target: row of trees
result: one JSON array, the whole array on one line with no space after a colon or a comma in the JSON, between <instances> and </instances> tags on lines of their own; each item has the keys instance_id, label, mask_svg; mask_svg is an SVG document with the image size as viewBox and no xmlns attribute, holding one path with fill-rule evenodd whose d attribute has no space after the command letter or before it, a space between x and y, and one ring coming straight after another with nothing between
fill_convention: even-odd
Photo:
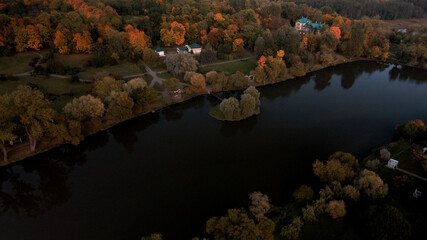
<instances>
[{"instance_id":1,"label":"row of trees","mask_svg":"<svg viewBox=\"0 0 427 240\"><path fill-rule=\"evenodd\" d=\"M75 145L79 144L84 138L84 134L90 129L99 125L105 120L118 121L129 118L134 114L138 114L142 112L142 107L147 104L157 99L158 95L156 90L148 86L144 79L140 78L133 79L125 83L123 80L117 80L110 76L104 76L95 81L91 94L79 97L66 104L61 112L57 112L51 108L43 93L37 89L22 85L16 90L9 94L0 95L0 147L3 152L3 160L7 162L7 157L8 147L13 145L18 140L28 140L30 152L34 152L39 141L42 139L49 143L55 143L70 142Z\"/></svg>"}]
</instances>

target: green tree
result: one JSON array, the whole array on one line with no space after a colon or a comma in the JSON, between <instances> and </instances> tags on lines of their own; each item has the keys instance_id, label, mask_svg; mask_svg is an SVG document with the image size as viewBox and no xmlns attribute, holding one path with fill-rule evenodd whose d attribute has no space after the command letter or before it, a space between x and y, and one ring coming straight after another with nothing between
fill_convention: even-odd
<instances>
[{"instance_id":1,"label":"green tree","mask_svg":"<svg viewBox=\"0 0 427 240\"><path fill-rule=\"evenodd\" d=\"M108 98L108 103L109 101L108 108L108 116L109 116L114 120L121 120L129 118L132 116L132 109L134 105L134 101L129 96L126 92L120 91L122 92L113 91Z\"/></svg>"},{"instance_id":2,"label":"green tree","mask_svg":"<svg viewBox=\"0 0 427 240\"><path fill-rule=\"evenodd\" d=\"M98 97L104 101L110 95L112 91L120 92L122 90L122 86L124 82L120 80L117 80L110 76L106 76L99 80L94 82L92 91L94 95Z\"/></svg>"},{"instance_id":3,"label":"green tree","mask_svg":"<svg viewBox=\"0 0 427 240\"><path fill-rule=\"evenodd\" d=\"M240 106L241 112L241 116L245 118L253 115L256 107L256 101L252 95L248 94L243 94L242 96L241 94Z\"/></svg>"},{"instance_id":4,"label":"green tree","mask_svg":"<svg viewBox=\"0 0 427 240\"><path fill-rule=\"evenodd\" d=\"M5 94L6 95L0 95L0 148L2 149L3 153L3 159L6 163L7 159L7 143L13 144L13 142L16 138L14 131L16 127L16 125L13 121L14 116L15 114L13 108L12 109L11 99L9 95Z\"/></svg>"},{"instance_id":5,"label":"green tree","mask_svg":"<svg viewBox=\"0 0 427 240\"><path fill-rule=\"evenodd\" d=\"M228 80L228 87L231 88L236 89L240 89L248 86L249 83L247 78L246 78L244 74L238 71L230 76Z\"/></svg>"},{"instance_id":6,"label":"green tree","mask_svg":"<svg viewBox=\"0 0 427 240\"><path fill-rule=\"evenodd\" d=\"M236 98L232 97L224 99L223 100L220 104L220 110L224 115L226 120L230 120L239 119L240 117L240 111L241 113L239 102Z\"/></svg>"},{"instance_id":7,"label":"green tree","mask_svg":"<svg viewBox=\"0 0 427 240\"><path fill-rule=\"evenodd\" d=\"M49 102L44 99L43 93L38 90L32 89L28 86L24 86L20 85L11 95L14 110L19 120L19 126L23 128L27 135L30 145L30 151L34 153L36 146L37 142L49 129L53 123L54 110L49 107Z\"/></svg>"},{"instance_id":8,"label":"green tree","mask_svg":"<svg viewBox=\"0 0 427 240\"><path fill-rule=\"evenodd\" d=\"M130 96L136 103L142 106L152 102L158 98L158 93L154 88L150 87L146 87L142 89L140 88L134 89L130 95Z\"/></svg>"},{"instance_id":9,"label":"green tree","mask_svg":"<svg viewBox=\"0 0 427 240\"><path fill-rule=\"evenodd\" d=\"M143 58L144 62L149 63L147 64L152 64L156 63L159 59L159 54L154 50L150 48L145 48L143 51Z\"/></svg>"},{"instance_id":10,"label":"green tree","mask_svg":"<svg viewBox=\"0 0 427 240\"><path fill-rule=\"evenodd\" d=\"M85 95L87 96L82 96L78 98L74 98L72 102L68 102L63 109L63 111L69 120L70 119L80 121L84 121L89 120L96 117L101 117L105 109L104 105L101 100L90 95Z\"/></svg>"},{"instance_id":11,"label":"green tree","mask_svg":"<svg viewBox=\"0 0 427 240\"><path fill-rule=\"evenodd\" d=\"M163 81L163 88L169 91L174 91L178 89L182 89L183 87L182 83L176 78L171 78Z\"/></svg>"}]
</instances>

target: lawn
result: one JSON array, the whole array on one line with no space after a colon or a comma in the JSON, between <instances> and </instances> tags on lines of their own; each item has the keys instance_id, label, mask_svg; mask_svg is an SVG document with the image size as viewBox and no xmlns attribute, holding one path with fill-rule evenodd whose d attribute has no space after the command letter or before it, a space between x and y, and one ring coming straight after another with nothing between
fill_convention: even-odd
<instances>
[{"instance_id":1,"label":"lawn","mask_svg":"<svg viewBox=\"0 0 427 240\"><path fill-rule=\"evenodd\" d=\"M27 72L32 70L32 68L29 64L33 58L35 58L39 56L35 54L30 52L26 52L26 53L15 54L15 55L7 57L0 57L0 74L15 74Z\"/></svg>"},{"instance_id":2,"label":"lawn","mask_svg":"<svg viewBox=\"0 0 427 240\"><path fill-rule=\"evenodd\" d=\"M59 110L69 101L76 97L84 95L93 87L89 84L77 83L71 83L70 79L66 79L58 78L51 77L47 78L43 76L31 77L32 76L18 77L16 81L8 81L0 82L0 94L11 92L16 89L20 85L24 85L28 83L33 83L38 85L39 90L46 94L52 94L54 99L52 102L52 107Z\"/></svg>"},{"instance_id":3,"label":"lawn","mask_svg":"<svg viewBox=\"0 0 427 240\"><path fill-rule=\"evenodd\" d=\"M247 74L256 67L256 60L250 59L252 60L240 61L231 63L227 63L216 65L204 67L200 68L200 72L204 74L210 71L224 72L226 75L230 75L235 73L238 71L243 72L241 73Z\"/></svg>"},{"instance_id":4,"label":"lawn","mask_svg":"<svg viewBox=\"0 0 427 240\"><path fill-rule=\"evenodd\" d=\"M173 75L167 72L162 73L156 75L159 77L165 79L169 79L173 77Z\"/></svg>"},{"instance_id":5,"label":"lawn","mask_svg":"<svg viewBox=\"0 0 427 240\"><path fill-rule=\"evenodd\" d=\"M143 73L139 67L135 63L127 62L123 62L123 63L116 65L111 66L109 65L102 67L98 68L92 67L88 68L84 71L80 73L78 73L78 76L83 79L90 80L92 79L95 74L104 71L112 72L113 73L117 73L125 77L126 75L130 75L139 74Z\"/></svg>"},{"instance_id":6,"label":"lawn","mask_svg":"<svg viewBox=\"0 0 427 240\"><path fill-rule=\"evenodd\" d=\"M55 54L55 59L61 62L64 66L65 67L70 69L73 68L83 68L85 64L86 63L93 57L92 55L82 54L75 54L67 55Z\"/></svg>"}]
</instances>

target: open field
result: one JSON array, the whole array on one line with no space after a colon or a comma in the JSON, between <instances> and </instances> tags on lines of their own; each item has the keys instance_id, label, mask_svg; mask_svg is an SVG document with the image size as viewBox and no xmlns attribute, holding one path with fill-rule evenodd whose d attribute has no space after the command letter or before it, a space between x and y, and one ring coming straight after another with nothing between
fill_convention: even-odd
<instances>
[{"instance_id":1,"label":"open field","mask_svg":"<svg viewBox=\"0 0 427 240\"><path fill-rule=\"evenodd\" d=\"M39 56L31 52L25 52L27 53L22 53L16 54L12 56L6 57L0 57L0 74L4 74L8 75L11 74L15 74L27 72L32 70L32 68L29 64L33 58L35 58Z\"/></svg>"},{"instance_id":2,"label":"open field","mask_svg":"<svg viewBox=\"0 0 427 240\"><path fill-rule=\"evenodd\" d=\"M247 74L256 67L256 60L252 59L250 60L241 61L230 63L226 63L218 65L209 66L200 68L200 72L204 74L210 71L224 72L226 75L230 75L235 73L238 71L243 72L241 73Z\"/></svg>"},{"instance_id":3,"label":"open field","mask_svg":"<svg viewBox=\"0 0 427 240\"><path fill-rule=\"evenodd\" d=\"M78 76L83 79L90 80L92 79L95 74L100 72L105 71L116 73L117 73L123 76L137 74L143 73L143 72L135 63L127 62L123 62L123 63L116 65L112 66L108 65L103 67L96 68L94 67L90 67L85 70L85 71L78 73Z\"/></svg>"},{"instance_id":4,"label":"open field","mask_svg":"<svg viewBox=\"0 0 427 240\"><path fill-rule=\"evenodd\" d=\"M423 26L427 26L427 18L423 18L419 19L403 19L389 20L383 21L392 29L403 29L416 27Z\"/></svg>"},{"instance_id":5,"label":"open field","mask_svg":"<svg viewBox=\"0 0 427 240\"><path fill-rule=\"evenodd\" d=\"M18 77L16 81L8 81L0 82L0 94L9 93L17 89L19 85L24 85L30 83L36 84L43 93L50 95L52 102L52 107L59 110L69 101L76 97L84 95L93 87L89 84L79 83L71 83L70 79L66 79L58 78L51 77L47 78L43 76L32 77L30 76L25 76L23 77Z\"/></svg>"},{"instance_id":6,"label":"open field","mask_svg":"<svg viewBox=\"0 0 427 240\"><path fill-rule=\"evenodd\" d=\"M86 63L93 57L92 55L82 54L76 54L66 55L56 54L55 53L54 58L59 61L67 68L83 68L85 64Z\"/></svg>"}]
</instances>

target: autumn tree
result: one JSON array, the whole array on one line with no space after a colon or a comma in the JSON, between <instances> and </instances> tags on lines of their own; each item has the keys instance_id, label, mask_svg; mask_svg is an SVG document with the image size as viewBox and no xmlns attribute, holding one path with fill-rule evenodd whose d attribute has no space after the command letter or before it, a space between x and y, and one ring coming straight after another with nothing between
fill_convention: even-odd
<instances>
[{"instance_id":1,"label":"autumn tree","mask_svg":"<svg viewBox=\"0 0 427 240\"><path fill-rule=\"evenodd\" d=\"M407 124L398 125L397 124L396 129L399 133L399 134L403 136L411 139L416 138L422 136L427 133L427 128L422 120L412 120L407 123Z\"/></svg>"},{"instance_id":2,"label":"autumn tree","mask_svg":"<svg viewBox=\"0 0 427 240\"><path fill-rule=\"evenodd\" d=\"M208 234L212 234L214 240L229 239L242 239L265 240L273 240L274 238L273 233L275 226L274 222L267 218L263 217L256 221L250 218L244 209L229 209L226 215L221 217L214 217L208 220L206 224L206 230Z\"/></svg>"},{"instance_id":3,"label":"autumn tree","mask_svg":"<svg viewBox=\"0 0 427 240\"><path fill-rule=\"evenodd\" d=\"M84 31L82 35L82 33L77 33L73 35L73 41L75 44L75 46L76 52L81 53L85 53L89 54L91 53L92 43L93 41L89 31Z\"/></svg>"},{"instance_id":4,"label":"autumn tree","mask_svg":"<svg viewBox=\"0 0 427 240\"><path fill-rule=\"evenodd\" d=\"M251 205L249 208L250 211L255 217L258 220L264 216L270 209L270 205L268 196L259 192L252 192L249 196L249 197L251 201Z\"/></svg>"},{"instance_id":5,"label":"autumn tree","mask_svg":"<svg viewBox=\"0 0 427 240\"><path fill-rule=\"evenodd\" d=\"M37 27L33 25L28 25L27 24L26 29L28 36L28 47L37 51L38 49L39 51L42 46L42 39L40 35Z\"/></svg>"},{"instance_id":6,"label":"autumn tree","mask_svg":"<svg viewBox=\"0 0 427 240\"><path fill-rule=\"evenodd\" d=\"M139 29L135 28L130 25L129 25L125 27L125 28L127 40L128 40L130 45L136 53L141 54L144 49L150 47L151 45L151 41L149 37L143 32L145 31L140 31Z\"/></svg>"},{"instance_id":7,"label":"autumn tree","mask_svg":"<svg viewBox=\"0 0 427 240\"><path fill-rule=\"evenodd\" d=\"M334 26L330 28L329 31L334 34L335 38L339 40L340 38L341 40L341 31L339 27L335 26Z\"/></svg>"},{"instance_id":8,"label":"autumn tree","mask_svg":"<svg viewBox=\"0 0 427 240\"><path fill-rule=\"evenodd\" d=\"M87 96L82 96L78 98L74 98L72 102L69 102L64 106L63 111L68 119L72 119L78 121L84 121L89 120L92 118L101 117L105 110L104 105L100 99L96 98L91 95L85 95Z\"/></svg>"},{"instance_id":9,"label":"autumn tree","mask_svg":"<svg viewBox=\"0 0 427 240\"><path fill-rule=\"evenodd\" d=\"M205 89L206 85L205 78L202 74L197 73L193 75L190 80L191 86L191 90L194 92L199 93L203 91Z\"/></svg>"},{"instance_id":10,"label":"autumn tree","mask_svg":"<svg viewBox=\"0 0 427 240\"><path fill-rule=\"evenodd\" d=\"M184 25L175 21L171 23L164 23L160 31L160 34L161 40L165 46L167 46L180 45L184 43L185 39L185 29Z\"/></svg>"},{"instance_id":11,"label":"autumn tree","mask_svg":"<svg viewBox=\"0 0 427 240\"><path fill-rule=\"evenodd\" d=\"M194 58L192 54L185 52L181 52L177 54L167 55L165 61L166 66L168 71L169 71L176 77L182 79L183 76L186 71L196 71L198 68L198 63L196 59Z\"/></svg>"},{"instance_id":12,"label":"autumn tree","mask_svg":"<svg viewBox=\"0 0 427 240\"><path fill-rule=\"evenodd\" d=\"M391 156L391 154L388 150L387 148L382 148L380 151L380 155L382 159L387 161L390 160Z\"/></svg>"},{"instance_id":13,"label":"autumn tree","mask_svg":"<svg viewBox=\"0 0 427 240\"><path fill-rule=\"evenodd\" d=\"M132 115L132 109L134 105L134 101L129 97L128 93L121 91L112 91L109 96L108 99L108 117L116 121L126 119L131 117Z\"/></svg>"},{"instance_id":14,"label":"autumn tree","mask_svg":"<svg viewBox=\"0 0 427 240\"><path fill-rule=\"evenodd\" d=\"M142 53L143 55L143 61L149 64L153 64L157 62L159 58L159 54L153 49L149 48L145 48Z\"/></svg>"},{"instance_id":15,"label":"autumn tree","mask_svg":"<svg viewBox=\"0 0 427 240\"><path fill-rule=\"evenodd\" d=\"M227 84L228 79L226 75L223 73L222 72L218 74L216 71L211 71L207 73L206 74L206 83L210 85L212 90L215 91L221 91Z\"/></svg>"},{"instance_id":16,"label":"autumn tree","mask_svg":"<svg viewBox=\"0 0 427 240\"><path fill-rule=\"evenodd\" d=\"M127 82L123 84L123 90L129 94L133 92L134 90L139 89L143 89L147 86L147 82L141 77L136 78L132 79Z\"/></svg>"},{"instance_id":17,"label":"autumn tree","mask_svg":"<svg viewBox=\"0 0 427 240\"><path fill-rule=\"evenodd\" d=\"M163 88L167 89L169 91L174 91L178 89L182 89L183 87L182 83L176 78L171 78L163 81Z\"/></svg>"},{"instance_id":18,"label":"autumn tree","mask_svg":"<svg viewBox=\"0 0 427 240\"><path fill-rule=\"evenodd\" d=\"M319 177L321 181L330 182L334 180L343 181L349 179L353 179L355 176L355 170L358 166L358 160L354 156L349 153L341 152L339 151L330 156L326 162L327 163L323 163L318 160L316 160L313 166L314 173Z\"/></svg>"},{"instance_id":19,"label":"autumn tree","mask_svg":"<svg viewBox=\"0 0 427 240\"><path fill-rule=\"evenodd\" d=\"M70 49L68 45L68 41L66 37L62 32L58 30L58 31L55 32L54 42L55 46L60 54L68 54L70 51Z\"/></svg>"},{"instance_id":20,"label":"autumn tree","mask_svg":"<svg viewBox=\"0 0 427 240\"><path fill-rule=\"evenodd\" d=\"M312 188L306 185L303 185L293 192L293 194L294 198L298 201L308 201L312 199L314 194Z\"/></svg>"},{"instance_id":21,"label":"autumn tree","mask_svg":"<svg viewBox=\"0 0 427 240\"><path fill-rule=\"evenodd\" d=\"M0 95L0 148L2 149L3 153L3 161L7 162L7 144L13 145L13 141L18 137L14 134L15 127L16 129L16 125L13 121L13 120L15 113L12 107L13 107L12 104L11 99L9 95L5 94L6 95Z\"/></svg>"},{"instance_id":22,"label":"autumn tree","mask_svg":"<svg viewBox=\"0 0 427 240\"><path fill-rule=\"evenodd\" d=\"M53 123L54 110L49 107L49 103L44 97L43 93L38 90L32 89L28 86L21 86L11 94L11 97L14 110L19 120L19 127L22 127L25 131L27 135L29 142L31 152L34 152L36 147L37 141L48 131L50 127Z\"/></svg>"},{"instance_id":23,"label":"autumn tree","mask_svg":"<svg viewBox=\"0 0 427 240\"><path fill-rule=\"evenodd\" d=\"M281 231L280 235L290 240L295 240L299 238L299 234L301 230L304 223L303 222L299 217L295 217L297 218L294 218L291 224L284 226L281 230Z\"/></svg>"},{"instance_id":24,"label":"autumn tree","mask_svg":"<svg viewBox=\"0 0 427 240\"><path fill-rule=\"evenodd\" d=\"M122 89L123 81L114 79L114 78L110 76L106 76L99 80L94 82L92 91L94 95L98 97L104 101L109 96L112 91L120 92Z\"/></svg>"},{"instance_id":25,"label":"autumn tree","mask_svg":"<svg viewBox=\"0 0 427 240\"><path fill-rule=\"evenodd\" d=\"M383 198L387 195L388 191L388 185L384 183L382 179L375 172L365 169L360 173L360 177L357 179L356 183L359 190L366 196L373 199L382 198Z\"/></svg>"},{"instance_id":26,"label":"autumn tree","mask_svg":"<svg viewBox=\"0 0 427 240\"><path fill-rule=\"evenodd\" d=\"M336 201L338 200L333 200L328 203L327 211L332 218L334 219L342 217L346 215L345 202L342 200Z\"/></svg>"}]
</instances>

